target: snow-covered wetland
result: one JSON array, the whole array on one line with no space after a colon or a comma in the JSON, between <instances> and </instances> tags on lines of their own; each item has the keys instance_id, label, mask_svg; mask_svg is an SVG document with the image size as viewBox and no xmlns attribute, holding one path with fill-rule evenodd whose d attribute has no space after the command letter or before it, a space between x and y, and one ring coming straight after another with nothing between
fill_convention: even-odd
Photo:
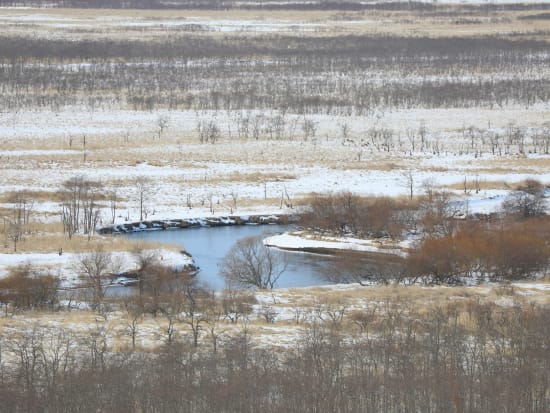
<instances>
[{"instance_id":1,"label":"snow-covered wetland","mask_svg":"<svg viewBox=\"0 0 550 413\"><path fill-rule=\"evenodd\" d=\"M87 392L74 384L102 376L101 398L86 411L109 411L115 401L126 411L188 411L366 411L484 411L545 412L550 404L548 349L549 274L550 100L550 22L547 5L531 3L466 4L358 2L351 0L342 9L313 2L225 2L229 10L145 10L0 7L0 395L7 400L0 411L32 411L54 393L59 412ZM323 279L280 283L276 252L286 249L323 269ZM215 255L221 275L214 288L205 287L196 271L210 256L193 257L195 233L224 234L225 250L205 236L200 248ZM246 256L265 259L249 272L273 270L273 280L244 281L234 267ZM257 217L293 222L291 231L262 236L260 242L245 236L261 232ZM36 383L20 385L27 355L36 354ZM121 399L115 389L128 383L134 389ZM62 380L53 366L63 358L65 369ZM232 237L237 227L207 228L238 223L244 235ZM180 231L186 232L185 244L173 244ZM109 294L109 288L126 289L134 294ZM119 385L102 377L107 371Z\"/></svg>"}]
</instances>

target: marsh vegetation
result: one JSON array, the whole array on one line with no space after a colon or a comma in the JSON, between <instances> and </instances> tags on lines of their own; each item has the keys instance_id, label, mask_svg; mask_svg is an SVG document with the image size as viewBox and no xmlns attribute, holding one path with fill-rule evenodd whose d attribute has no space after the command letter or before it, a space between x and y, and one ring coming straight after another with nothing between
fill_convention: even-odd
<instances>
[{"instance_id":1,"label":"marsh vegetation","mask_svg":"<svg viewBox=\"0 0 550 413\"><path fill-rule=\"evenodd\" d=\"M550 57L548 4L473 4L329 2L219 1L86 1L41 2L0 0L0 85L0 310L0 411L94 411L325 412L547 412L550 405L548 350L548 184L550 180ZM262 243L241 242L226 259L227 277L241 286L260 270L271 275L250 292L230 286L213 293L179 264L189 258L165 246L135 245L126 239L96 235L98 225L149 227L142 222L258 214L301 214L311 237L370 239L384 259L365 262L359 253L345 254L328 278L351 284L294 290L274 288L280 272ZM121 268L134 273L138 292L126 298L105 295L105 279L115 279ZM87 285L86 292L58 295L69 284Z\"/></svg>"}]
</instances>

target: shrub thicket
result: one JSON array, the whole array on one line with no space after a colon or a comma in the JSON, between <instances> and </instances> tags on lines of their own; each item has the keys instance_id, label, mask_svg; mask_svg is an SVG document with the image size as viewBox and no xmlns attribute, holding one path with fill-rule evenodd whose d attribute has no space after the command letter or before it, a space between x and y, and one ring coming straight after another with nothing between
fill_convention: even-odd
<instances>
[{"instance_id":1,"label":"shrub thicket","mask_svg":"<svg viewBox=\"0 0 550 413\"><path fill-rule=\"evenodd\" d=\"M18 336L1 335L1 359L11 361L0 365L0 412L87 412L94 411L187 412L339 412L455 412L472 413L484 412L545 413L550 407L549 309L534 307L507 308L467 301L461 304L432 308L421 314L404 312L393 305L381 310L379 321L371 320L368 328L371 334L355 340L346 340L342 329L333 323L311 322L294 346L278 352L256 345L246 329L239 334L226 339L216 353L174 342L155 351L133 352L123 355L111 353L101 332L80 343L77 337L60 329L55 332L35 329Z\"/></svg>"}]
</instances>

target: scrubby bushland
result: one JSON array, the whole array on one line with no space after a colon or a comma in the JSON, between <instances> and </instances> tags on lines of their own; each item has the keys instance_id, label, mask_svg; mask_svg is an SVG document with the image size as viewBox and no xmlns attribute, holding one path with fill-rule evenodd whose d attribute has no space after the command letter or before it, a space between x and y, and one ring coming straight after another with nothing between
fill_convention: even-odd
<instances>
[{"instance_id":1,"label":"scrubby bushland","mask_svg":"<svg viewBox=\"0 0 550 413\"><path fill-rule=\"evenodd\" d=\"M503 208L505 212L513 217L524 219L543 216L546 212L545 187L541 182L533 179L529 179L522 185L521 185L506 198L503 203Z\"/></svg>"},{"instance_id":2,"label":"scrubby bushland","mask_svg":"<svg viewBox=\"0 0 550 413\"><path fill-rule=\"evenodd\" d=\"M145 352L111 353L103 332L99 330L82 341L76 335L60 329L54 331L35 328L20 334L0 334L0 344L0 412L87 412L91 411L190 412L381 412L421 411L429 413L457 411L467 413L489 412L544 413L550 408L549 309L533 306L511 308L466 301L457 304L430 308L422 312L406 311L395 305L382 306L364 318L356 311L350 319L350 328L361 326L362 333L354 340L345 339L351 332L343 321L310 322L293 347L275 352L254 342L254 336L247 330L224 340L218 351L198 350L179 341Z\"/></svg>"},{"instance_id":3,"label":"scrubby bushland","mask_svg":"<svg viewBox=\"0 0 550 413\"><path fill-rule=\"evenodd\" d=\"M310 208L304 217L304 224L310 227L334 232L341 235L346 234L353 234L357 236L376 237L388 237L401 238L406 230L415 226L419 210L418 204L412 201L395 199L387 197L373 197L367 198L348 192L334 194L313 196L309 203Z\"/></svg>"},{"instance_id":4,"label":"scrubby bushland","mask_svg":"<svg viewBox=\"0 0 550 413\"><path fill-rule=\"evenodd\" d=\"M549 62L550 46L543 41L502 39L497 37L475 38L440 38L369 35L259 35L248 37L229 35L218 37L192 26L187 33L173 35L158 41L106 39L67 40L0 36L0 103L10 110L34 106L58 109L77 104L91 108L131 107L137 110L151 110L160 108L206 110L279 110L284 113L350 115L366 115L376 109L471 107L489 107L521 104L527 107L550 99L546 70Z\"/></svg>"},{"instance_id":5,"label":"scrubby bushland","mask_svg":"<svg viewBox=\"0 0 550 413\"><path fill-rule=\"evenodd\" d=\"M305 214L304 223L310 227L322 230L327 230L340 234L351 234L357 236L380 238L389 237L396 239L402 239L408 232L415 231L420 228L423 232L431 234L444 234L451 233L456 223L455 217L459 214L459 208L454 204L450 193L443 191L437 191L429 186L425 194L412 199L402 199L386 197L364 197L348 192L314 196L309 201L309 211Z\"/></svg>"},{"instance_id":6,"label":"scrubby bushland","mask_svg":"<svg viewBox=\"0 0 550 413\"><path fill-rule=\"evenodd\" d=\"M453 234L442 237L431 237L425 238L406 260L406 274L411 277L437 283L455 282L466 277L493 277L499 279L516 279L530 277L547 269L550 257L550 247L547 242L550 231L550 223L547 219L528 223L519 223L490 225L478 223L469 223L462 225ZM539 231L534 231L534 226L539 227Z\"/></svg>"},{"instance_id":7,"label":"scrubby bushland","mask_svg":"<svg viewBox=\"0 0 550 413\"><path fill-rule=\"evenodd\" d=\"M310 210L303 221L305 225L319 231L328 231L337 235L351 234L364 237L391 237L400 240L412 231L423 234L422 239L410 251L406 258L380 256L376 257L358 253L346 254L337 263L337 268L330 269L330 278L340 281L371 281L386 282L403 280L409 282L421 281L427 283L458 283L470 277L481 280L489 278L510 280L532 277L547 270L550 260L550 220L545 214L544 186L538 181L528 180L509 196L504 203L502 213L488 220L468 217L457 219L458 209L448 193L429 190L413 202L380 197L365 198L349 193L343 193L313 197L310 202Z\"/></svg>"},{"instance_id":8,"label":"scrubby bushland","mask_svg":"<svg viewBox=\"0 0 550 413\"><path fill-rule=\"evenodd\" d=\"M44 275L37 272L29 265L24 265L15 268L9 273L7 277L0 279L0 302L6 306L10 305L16 309L34 309L47 307L51 308L57 304L58 298L58 291L60 284L60 280L56 277L48 274Z\"/></svg>"}]
</instances>

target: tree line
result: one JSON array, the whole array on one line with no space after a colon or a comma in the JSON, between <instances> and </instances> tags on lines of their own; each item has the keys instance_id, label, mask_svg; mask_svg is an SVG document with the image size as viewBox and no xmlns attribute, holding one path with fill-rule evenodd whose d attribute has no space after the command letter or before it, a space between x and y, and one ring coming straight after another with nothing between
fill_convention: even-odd
<instances>
[{"instance_id":1,"label":"tree line","mask_svg":"<svg viewBox=\"0 0 550 413\"><path fill-rule=\"evenodd\" d=\"M324 36L263 35L250 38L228 35L220 38L209 35L176 34L161 41L85 40L68 41L4 36L0 40L0 76L1 104L11 110L32 106L59 108L72 105L86 105L92 110L98 107L131 107L137 110L151 110L158 108L208 110L274 109L303 114L365 115L377 108L392 109L418 107L491 107L519 103L528 106L549 100L547 82L543 74L548 64L548 45L542 41L501 39L497 37L477 38L409 38L397 36ZM379 73L384 73L382 82Z\"/></svg>"},{"instance_id":2,"label":"tree line","mask_svg":"<svg viewBox=\"0 0 550 413\"><path fill-rule=\"evenodd\" d=\"M290 10L331 10L354 11L377 10L399 11L403 10L420 12L441 11L445 13L453 14L455 8L450 7L446 4L429 3L420 1L388 1L367 3L359 0L348 0L342 1L328 0L302 1L298 0L283 2L275 0L190 0L62 0L0 0L0 6L9 7L43 7L115 9L190 9L223 10L231 9ZM493 3L470 5L461 5L461 10L487 11L522 10L548 10L548 3L518 3Z\"/></svg>"},{"instance_id":3,"label":"tree line","mask_svg":"<svg viewBox=\"0 0 550 413\"><path fill-rule=\"evenodd\" d=\"M466 300L458 303L432 307L422 312L407 310L397 304L377 305L349 314L349 324L338 319L322 321L318 319L305 323L292 348L275 350L256 341L253 333L245 324L234 334L220 342L218 349L199 349L181 340L159 345L156 349L113 352L105 330L100 323L84 336L63 328L49 329L36 326L20 332L3 332L0 336L0 412L87 412L91 411L192 412L382 412L422 411L431 412L454 411L468 413L494 412L543 413L550 407L550 382L548 309L536 306L503 307Z\"/></svg>"}]
</instances>

